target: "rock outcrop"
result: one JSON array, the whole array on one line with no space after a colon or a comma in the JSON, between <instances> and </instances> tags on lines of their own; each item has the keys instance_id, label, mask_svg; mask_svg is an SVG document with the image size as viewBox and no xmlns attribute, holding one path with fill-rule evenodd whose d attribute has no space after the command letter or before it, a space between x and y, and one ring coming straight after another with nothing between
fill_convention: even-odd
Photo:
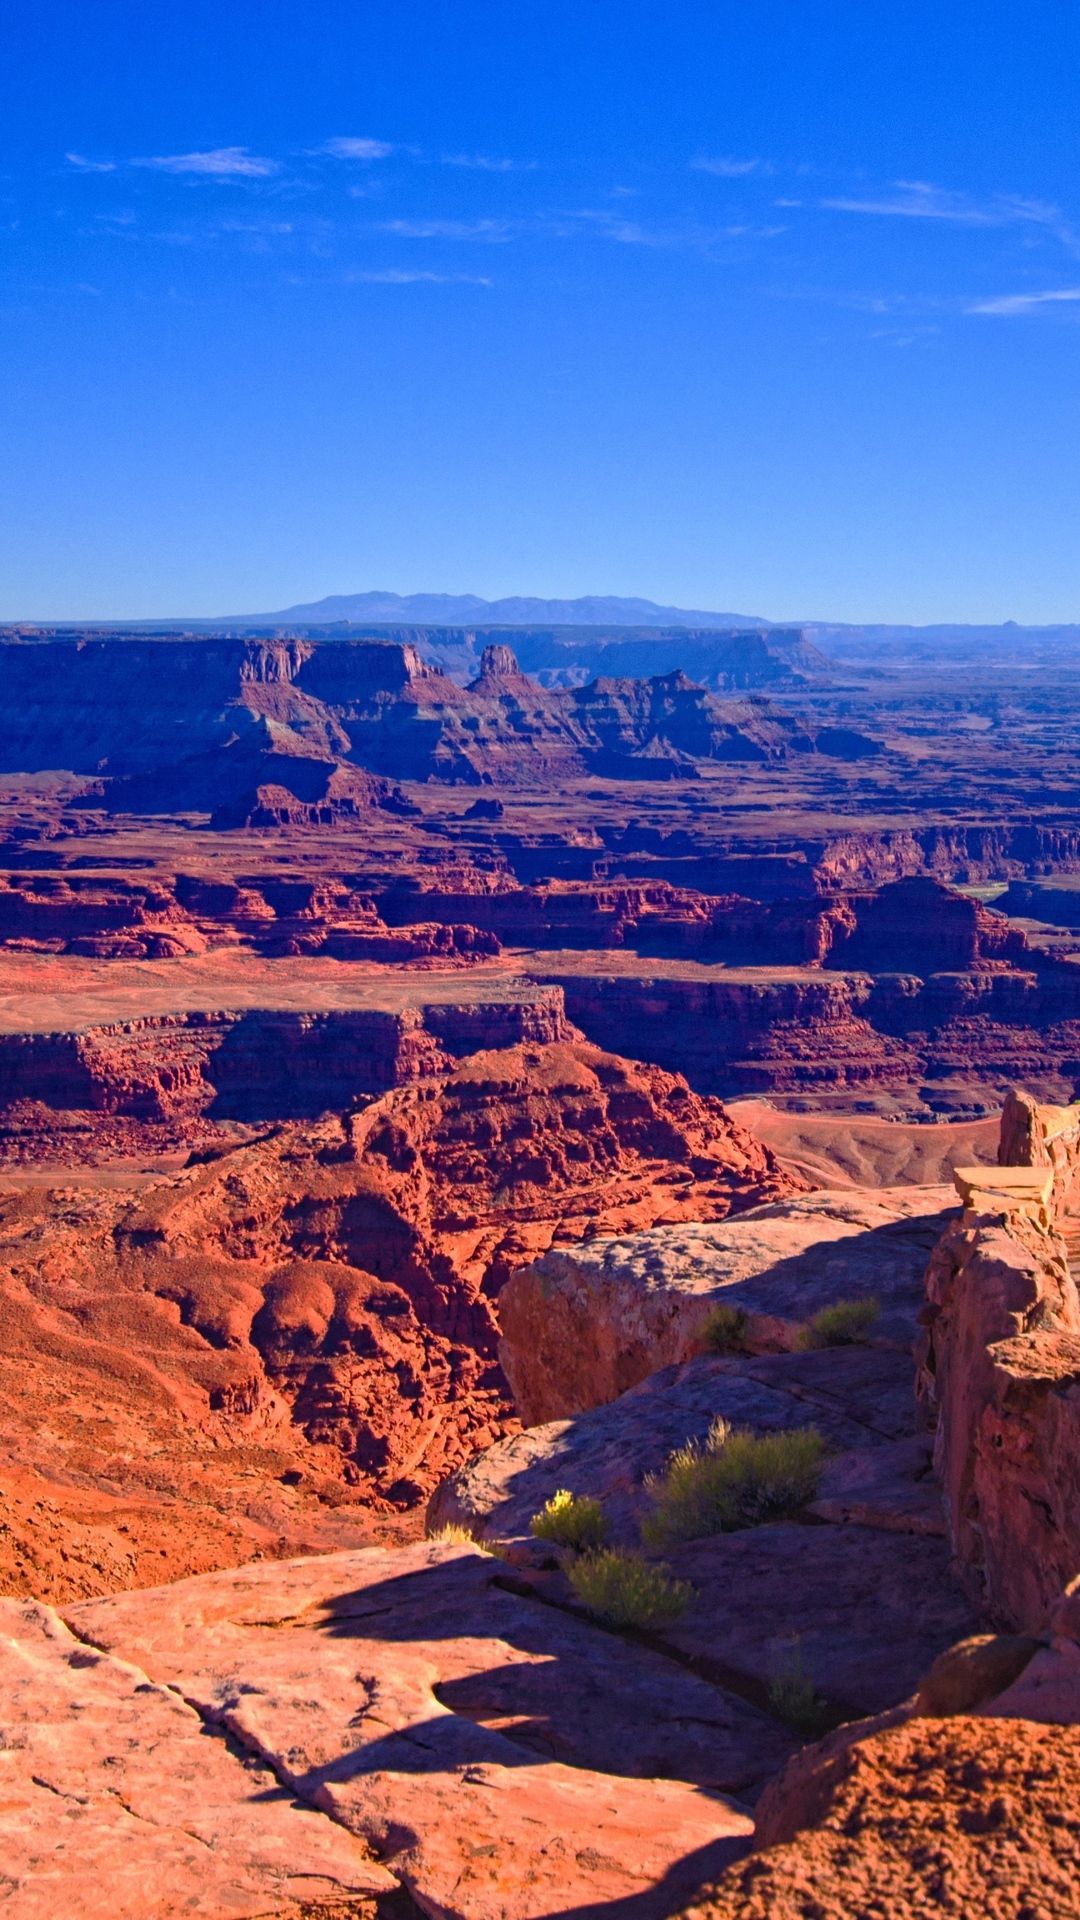
<instances>
[{"instance_id":1,"label":"rock outcrop","mask_svg":"<svg viewBox=\"0 0 1080 1920\"><path fill-rule=\"evenodd\" d=\"M236 1838L253 1852L268 1823L276 1822L275 1868L286 1891L308 1876L309 1913L341 1885L339 1898L402 1884L424 1912L456 1920L538 1920L557 1911L631 1900L644 1920L658 1920L745 1848L752 1822L726 1791L773 1764L788 1743L754 1709L654 1652L634 1647L513 1590L495 1561L470 1549L425 1544L393 1553L369 1552L254 1567L67 1610L67 1630L48 1614L8 1622L7 1661L30 1660L43 1630L55 1652L27 1706L26 1740L45 1747L49 1760L16 1803L0 1807L5 1872L19 1890L38 1884L28 1808L42 1824L81 1790L89 1859L100 1859L121 1822L123 1787L141 1764L162 1781L161 1814L181 1802L184 1766L201 1722L207 1764L248 1782L248 1821L234 1811ZM159 1738L148 1754L125 1754L126 1723L110 1721L113 1700L140 1692ZM229 1880L213 1854L204 1855L206 1914L225 1911ZM63 1711L74 1668L97 1743ZM81 1885L79 1863L60 1858L54 1882L65 1894ZM266 1903L234 1910L278 1916L277 1886L266 1872ZM19 1712L8 1720L9 1738L25 1733ZM197 1816L208 1839L213 1805Z\"/></svg>"},{"instance_id":2,"label":"rock outcrop","mask_svg":"<svg viewBox=\"0 0 1080 1920\"><path fill-rule=\"evenodd\" d=\"M940 1491L931 1474L928 1441L914 1431L910 1358L896 1348L853 1346L842 1350L760 1355L704 1355L652 1374L619 1396L576 1415L537 1423L479 1453L434 1491L428 1509L428 1528L461 1525L476 1537L501 1542L527 1539L531 1520L556 1486L602 1500L610 1538L622 1545L637 1545L641 1519L649 1509L645 1483L685 1443L703 1444L716 1417L758 1433L780 1432L813 1423L824 1437L830 1456L812 1512L816 1517L941 1536L946 1531Z\"/></svg>"},{"instance_id":3,"label":"rock outcrop","mask_svg":"<svg viewBox=\"0 0 1080 1920\"><path fill-rule=\"evenodd\" d=\"M1044 1110L1019 1095L1007 1104L1002 1126L1000 1191L995 1192L995 1169L973 1170L962 1179L969 1204L943 1237L928 1268L926 1323L921 1350L920 1387L928 1418L935 1423L935 1460L943 1484L955 1554L973 1593L1001 1622L1040 1631L1055 1597L1080 1566L1080 1305L1070 1261L1069 1222L1074 1201L1079 1137L1077 1110ZM1044 1192L1014 1191L1007 1178L1016 1164L1045 1171Z\"/></svg>"},{"instance_id":4,"label":"rock outcrop","mask_svg":"<svg viewBox=\"0 0 1080 1920\"><path fill-rule=\"evenodd\" d=\"M144 1180L137 1197L90 1185L57 1193L38 1185L0 1200L0 1443L31 1477L0 1536L0 1564L21 1590L47 1595L99 1590L113 1567L135 1581L154 1577L147 1541L179 1572L249 1556L252 1551L354 1544L370 1532L370 1515L408 1511L448 1472L514 1424L496 1350L493 1298L518 1263L597 1228L619 1231L704 1211L718 1218L791 1185L772 1158L719 1107L671 1077L577 1044L525 1044L485 1053L379 1098L360 1112L277 1129L229 1152L213 1148L181 1172ZM80 1550L64 1561L61 1526L50 1523L41 1501L66 1517ZM218 1505L228 1522L207 1523L205 1505Z\"/></svg>"},{"instance_id":5,"label":"rock outcrop","mask_svg":"<svg viewBox=\"0 0 1080 1920\"><path fill-rule=\"evenodd\" d=\"M129 1660L100 1652L72 1634L52 1611L37 1603L0 1600L0 1686L4 1702L4 1744L0 1762L0 1826L4 1901L23 1919L129 1920L182 1913L213 1920L227 1913L290 1920L332 1911L373 1915L400 1887L362 1839L281 1788L271 1764L223 1738L207 1738L205 1721L172 1687L153 1681Z\"/></svg>"},{"instance_id":6,"label":"rock outcrop","mask_svg":"<svg viewBox=\"0 0 1080 1920\"><path fill-rule=\"evenodd\" d=\"M554 1248L534 1264L520 1268L500 1297L501 1359L523 1419L530 1426L610 1401L654 1372L699 1353L708 1316L721 1303L739 1316L738 1344L753 1353L793 1349L810 1317L841 1300L873 1297L878 1307L872 1337L909 1351L922 1298L924 1265L942 1232L947 1190L897 1189L869 1194L815 1192L769 1204L721 1224L665 1225L619 1238L594 1237L573 1248Z\"/></svg>"}]
</instances>

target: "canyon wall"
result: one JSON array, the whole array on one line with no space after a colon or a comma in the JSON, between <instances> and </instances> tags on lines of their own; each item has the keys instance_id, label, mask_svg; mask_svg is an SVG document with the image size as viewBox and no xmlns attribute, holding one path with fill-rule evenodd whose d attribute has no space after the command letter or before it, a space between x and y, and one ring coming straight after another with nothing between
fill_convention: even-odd
<instances>
[{"instance_id":1,"label":"canyon wall","mask_svg":"<svg viewBox=\"0 0 1080 1920\"><path fill-rule=\"evenodd\" d=\"M1059 1594L1080 1570L1080 1304L1072 1261L1080 1222L1075 1210L1080 1172L1080 1108L1043 1108L1019 1093L1006 1103L1001 1130L1000 1166L957 1175L967 1205L936 1248L927 1273L927 1302L918 1354L920 1399L935 1428L935 1465L943 1485L953 1551L974 1598L1002 1623L1040 1633ZM1024 1183L1014 1171L1029 1168L1036 1177Z\"/></svg>"},{"instance_id":2,"label":"canyon wall","mask_svg":"<svg viewBox=\"0 0 1080 1920\"><path fill-rule=\"evenodd\" d=\"M86 1111L152 1121L184 1121L198 1115L258 1121L319 1116L452 1068L456 1061L484 1046L561 1042L574 1037L558 988L508 989L500 996L456 1002L436 999L396 1010L371 1006L319 1011L265 1008L168 1013L90 1025L73 1032L0 1033L0 1127L4 1111L32 1101L59 1112Z\"/></svg>"},{"instance_id":3,"label":"canyon wall","mask_svg":"<svg viewBox=\"0 0 1080 1920\"><path fill-rule=\"evenodd\" d=\"M943 972L927 976L799 971L778 977L571 969L552 963L534 966L535 977L563 987L568 1015L595 1043L618 1050L635 1033L637 1048L670 1070L685 1073L701 1090L731 1095L757 1092L819 1097L829 1091L866 1089L869 1096L892 1092L912 1102L961 1111L966 1099L949 1088L978 1080L982 1103L1000 1101L1008 1086L1023 1076L1049 1092L1072 1085L1080 1068L1080 971L1065 965L1053 971Z\"/></svg>"},{"instance_id":4,"label":"canyon wall","mask_svg":"<svg viewBox=\"0 0 1080 1920\"><path fill-rule=\"evenodd\" d=\"M599 678L582 687L544 689L522 672L509 646L489 644L481 654L479 674L464 687L424 663L413 646L370 640L79 637L0 637L0 668L7 697L0 723L0 771L32 772L57 768L126 781L118 802L131 811L160 812L236 803L237 781L231 770L239 759L246 788L272 782L308 784L314 760L335 767L346 761L395 778L525 787L584 773L627 779L694 778L698 761L768 763L810 753L844 762L878 755L879 742L853 727L817 726L758 697L721 699L676 670L645 679ZM261 779L255 761L268 763Z\"/></svg>"}]
</instances>

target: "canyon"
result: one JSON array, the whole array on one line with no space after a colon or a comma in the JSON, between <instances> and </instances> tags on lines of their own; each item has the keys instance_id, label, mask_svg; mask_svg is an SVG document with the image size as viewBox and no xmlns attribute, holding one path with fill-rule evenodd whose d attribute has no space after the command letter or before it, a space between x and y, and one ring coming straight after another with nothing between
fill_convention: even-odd
<instances>
[{"instance_id":1,"label":"canyon","mask_svg":"<svg viewBox=\"0 0 1080 1920\"><path fill-rule=\"evenodd\" d=\"M900 1918L913 1910L1006 1915L995 1887L1058 1920L1080 1900L1067 1815L1080 1767L1077 1205L1080 1200L1080 842L1075 690L1066 664L1053 691L993 653L980 680L910 649L894 664L798 629L649 626L339 629L294 620L213 633L8 630L0 643L0 1430L0 1672L5 1702L2 1894L19 1918L74 1913L534 1920L562 1911ZM748 1522L656 1539L658 1488L675 1457L706 1462L736 1434L784 1443L811 1428L822 1451L812 1488ZM599 1504L606 1548L673 1586L679 1605L642 1627L581 1598L582 1555L532 1522L559 1499ZM156 1910L142 1890L164 1867L173 1884ZM941 1838L919 1851L927 1806Z\"/></svg>"}]
</instances>

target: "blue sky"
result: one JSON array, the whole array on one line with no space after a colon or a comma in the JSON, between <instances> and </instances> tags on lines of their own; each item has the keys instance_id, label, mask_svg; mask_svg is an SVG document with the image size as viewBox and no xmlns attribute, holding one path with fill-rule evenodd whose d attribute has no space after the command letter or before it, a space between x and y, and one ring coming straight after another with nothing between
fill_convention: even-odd
<instances>
[{"instance_id":1,"label":"blue sky","mask_svg":"<svg viewBox=\"0 0 1080 1920\"><path fill-rule=\"evenodd\" d=\"M10 0L0 16L0 618L247 612L352 590L633 594L778 618L1080 620L1080 180L1080 10L1069 1L671 0L168 0Z\"/></svg>"}]
</instances>

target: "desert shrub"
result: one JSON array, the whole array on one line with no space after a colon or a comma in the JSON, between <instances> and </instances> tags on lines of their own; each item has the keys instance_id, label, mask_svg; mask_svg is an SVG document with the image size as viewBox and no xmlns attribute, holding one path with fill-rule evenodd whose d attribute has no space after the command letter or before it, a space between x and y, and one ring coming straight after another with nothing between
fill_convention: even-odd
<instances>
[{"instance_id":1,"label":"desert shrub","mask_svg":"<svg viewBox=\"0 0 1080 1920\"><path fill-rule=\"evenodd\" d=\"M670 1623L682 1616L693 1592L688 1583L674 1579L667 1567L649 1562L641 1554L612 1549L585 1554L569 1569L569 1578L577 1598L595 1615L609 1624L647 1629Z\"/></svg>"},{"instance_id":2,"label":"desert shrub","mask_svg":"<svg viewBox=\"0 0 1080 1920\"><path fill-rule=\"evenodd\" d=\"M777 1665L770 1679L767 1702L773 1715L794 1731L810 1736L825 1732L832 1717L827 1704L818 1694L804 1664L801 1649L795 1647L787 1657Z\"/></svg>"},{"instance_id":3,"label":"desert shrub","mask_svg":"<svg viewBox=\"0 0 1080 1920\"><path fill-rule=\"evenodd\" d=\"M600 1547L606 1535L606 1521L600 1501L590 1496L575 1496L565 1489L559 1489L530 1521L530 1530L535 1537L569 1548L579 1553Z\"/></svg>"},{"instance_id":4,"label":"desert shrub","mask_svg":"<svg viewBox=\"0 0 1080 1920\"><path fill-rule=\"evenodd\" d=\"M721 1353L742 1351L749 1317L743 1308L720 1302L711 1309L702 1324L701 1338L705 1346L713 1352Z\"/></svg>"},{"instance_id":5,"label":"desert shrub","mask_svg":"<svg viewBox=\"0 0 1080 1920\"><path fill-rule=\"evenodd\" d=\"M808 1503L816 1494L825 1447L821 1434L811 1426L758 1436L715 1419L705 1442L691 1441L672 1455L665 1470L645 1481L653 1504L641 1527L646 1544L697 1538L789 1517Z\"/></svg>"},{"instance_id":6,"label":"desert shrub","mask_svg":"<svg viewBox=\"0 0 1080 1920\"><path fill-rule=\"evenodd\" d=\"M880 1305L875 1297L839 1301L815 1313L801 1330L799 1344L804 1350L841 1346L858 1343L879 1317Z\"/></svg>"},{"instance_id":7,"label":"desert shrub","mask_svg":"<svg viewBox=\"0 0 1080 1920\"><path fill-rule=\"evenodd\" d=\"M427 1535L428 1540L437 1544L449 1544L474 1546L485 1553L492 1553L493 1549L486 1541L477 1537L464 1526L457 1523L448 1523Z\"/></svg>"}]
</instances>

